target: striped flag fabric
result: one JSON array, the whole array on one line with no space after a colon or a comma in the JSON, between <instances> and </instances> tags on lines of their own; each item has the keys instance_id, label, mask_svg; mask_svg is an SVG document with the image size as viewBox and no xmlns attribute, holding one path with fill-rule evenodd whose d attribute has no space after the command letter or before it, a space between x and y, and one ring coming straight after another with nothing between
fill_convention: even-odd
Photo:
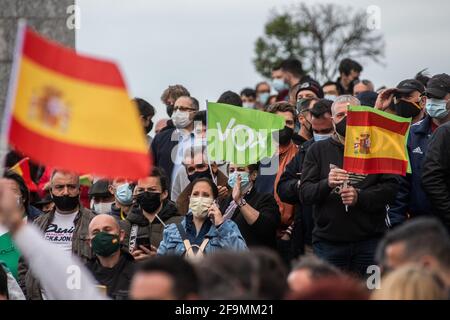
<instances>
[{"instance_id":1,"label":"striped flag fabric","mask_svg":"<svg viewBox=\"0 0 450 320\"><path fill-rule=\"evenodd\" d=\"M29 157L25 157L16 164L8 170L16 173L21 176L26 184L29 191L33 192L37 192L38 188L35 182L32 180L30 170Z\"/></svg>"},{"instance_id":2,"label":"striped flag fabric","mask_svg":"<svg viewBox=\"0 0 450 320\"><path fill-rule=\"evenodd\" d=\"M343 169L353 173L366 174L394 174L405 175L410 171L408 154L406 146L410 128L411 118L405 118L390 114L370 107L360 106L349 106L347 114L347 124L345 140L344 162Z\"/></svg>"},{"instance_id":3,"label":"striped flag fabric","mask_svg":"<svg viewBox=\"0 0 450 320\"><path fill-rule=\"evenodd\" d=\"M144 131L141 124L137 108L129 97L123 78L118 68L114 63L79 54L70 49L48 40L23 25L19 30L8 103L8 141L11 146L34 160L47 166L71 171L82 174L87 172L106 177L121 177L135 180L147 175L150 171L151 163Z\"/></svg>"}]
</instances>

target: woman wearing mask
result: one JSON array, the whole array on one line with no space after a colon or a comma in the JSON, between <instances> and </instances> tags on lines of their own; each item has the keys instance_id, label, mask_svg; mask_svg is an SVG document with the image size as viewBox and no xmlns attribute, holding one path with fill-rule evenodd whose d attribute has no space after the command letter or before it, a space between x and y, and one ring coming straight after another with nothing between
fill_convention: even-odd
<instances>
[{"instance_id":1,"label":"woman wearing mask","mask_svg":"<svg viewBox=\"0 0 450 320\"><path fill-rule=\"evenodd\" d=\"M254 186L258 171L258 166L256 164L245 166L230 164L228 185L233 188L232 194L223 201L220 206L221 210L224 214L224 219L234 221L238 226L248 246L264 246L272 249L276 249L276 231L280 224L280 212L276 201L273 195L268 193L261 193L257 192Z\"/></svg>"},{"instance_id":2,"label":"woman wearing mask","mask_svg":"<svg viewBox=\"0 0 450 320\"><path fill-rule=\"evenodd\" d=\"M204 178L199 178L193 182L192 192L189 201L189 210L181 223L169 225L164 231L163 238L157 252L158 255L172 254L179 255L184 255L188 258L200 257L204 254L211 253L215 251L225 249L238 251L247 249L246 244L238 228L234 222L228 219L224 219L222 214L215 202L218 196L218 190L215 184L210 179Z\"/></svg>"}]
</instances>

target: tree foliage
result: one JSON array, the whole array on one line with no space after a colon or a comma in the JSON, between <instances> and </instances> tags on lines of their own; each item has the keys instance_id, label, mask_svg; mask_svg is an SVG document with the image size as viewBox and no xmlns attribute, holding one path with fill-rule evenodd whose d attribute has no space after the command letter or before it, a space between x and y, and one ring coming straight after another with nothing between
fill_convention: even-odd
<instances>
[{"instance_id":1,"label":"tree foliage","mask_svg":"<svg viewBox=\"0 0 450 320\"><path fill-rule=\"evenodd\" d=\"M356 10L336 4L316 4L309 6L304 3L300 3L282 13L275 13L266 24L264 35L258 38L255 43L255 55L254 64L257 71L265 77L270 77L272 67L277 63L286 58L298 58L303 64L305 69L315 78L321 81L333 79L337 76L339 61L347 57L359 60L369 59L380 64L384 54L384 42L383 35L376 31L368 28L368 14L363 10Z\"/></svg>"}]
</instances>

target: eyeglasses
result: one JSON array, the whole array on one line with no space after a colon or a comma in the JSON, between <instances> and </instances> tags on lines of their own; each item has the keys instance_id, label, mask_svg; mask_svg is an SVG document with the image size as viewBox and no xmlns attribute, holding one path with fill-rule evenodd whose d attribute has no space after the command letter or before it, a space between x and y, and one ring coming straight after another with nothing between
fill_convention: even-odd
<instances>
[{"instance_id":1,"label":"eyeglasses","mask_svg":"<svg viewBox=\"0 0 450 320\"><path fill-rule=\"evenodd\" d=\"M340 119L346 116L347 116L347 112L342 112L335 114L332 118L336 120Z\"/></svg>"},{"instance_id":2,"label":"eyeglasses","mask_svg":"<svg viewBox=\"0 0 450 320\"><path fill-rule=\"evenodd\" d=\"M194 165L186 165L186 170L189 176L195 173L196 172L203 172L207 170L208 168L208 164L198 164Z\"/></svg>"},{"instance_id":3,"label":"eyeglasses","mask_svg":"<svg viewBox=\"0 0 450 320\"><path fill-rule=\"evenodd\" d=\"M192 112L196 111L195 109L187 107L181 106L174 106L173 111L177 111L178 110L182 112Z\"/></svg>"}]
</instances>

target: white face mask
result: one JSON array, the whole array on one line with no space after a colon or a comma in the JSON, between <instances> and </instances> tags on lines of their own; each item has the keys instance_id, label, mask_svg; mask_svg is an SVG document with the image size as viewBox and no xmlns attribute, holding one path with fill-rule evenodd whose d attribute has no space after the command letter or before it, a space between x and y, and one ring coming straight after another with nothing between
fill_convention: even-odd
<instances>
[{"instance_id":1,"label":"white face mask","mask_svg":"<svg viewBox=\"0 0 450 320\"><path fill-rule=\"evenodd\" d=\"M337 97L336 95L326 94L324 97L324 99L331 100L331 101L335 101Z\"/></svg>"},{"instance_id":2,"label":"white face mask","mask_svg":"<svg viewBox=\"0 0 450 320\"><path fill-rule=\"evenodd\" d=\"M94 203L92 207L93 210L98 214L107 214L111 213L111 209L112 205L114 202L103 202L99 203Z\"/></svg>"},{"instance_id":3,"label":"white face mask","mask_svg":"<svg viewBox=\"0 0 450 320\"><path fill-rule=\"evenodd\" d=\"M251 102L243 102L243 107L246 108L253 109L255 107L255 103Z\"/></svg>"},{"instance_id":4,"label":"white face mask","mask_svg":"<svg viewBox=\"0 0 450 320\"><path fill-rule=\"evenodd\" d=\"M190 113L187 111L180 111L178 110L173 113L171 118L176 128L181 129L185 128L191 124Z\"/></svg>"},{"instance_id":5,"label":"white face mask","mask_svg":"<svg viewBox=\"0 0 450 320\"><path fill-rule=\"evenodd\" d=\"M189 208L192 212L193 216L199 218L206 218L208 214L208 210L212 204L213 203L213 199L208 197L191 197L190 200L189 204Z\"/></svg>"}]
</instances>

